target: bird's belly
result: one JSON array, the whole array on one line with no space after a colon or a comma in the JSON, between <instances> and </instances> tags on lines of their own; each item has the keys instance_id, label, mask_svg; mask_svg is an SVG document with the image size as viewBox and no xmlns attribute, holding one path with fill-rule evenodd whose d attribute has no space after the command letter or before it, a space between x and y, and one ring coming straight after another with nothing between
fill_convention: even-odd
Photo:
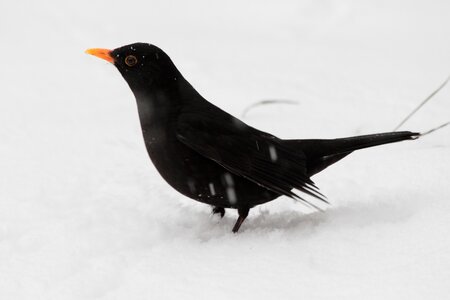
<instances>
[{"instance_id":1,"label":"bird's belly","mask_svg":"<svg viewBox=\"0 0 450 300\"><path fill-rule=\"evenodd\" d=\"M234 208L243 207L250 207L267 202L276 198L280 195L270 191L242 177L233 174L217 163L199 154L179 141L176 138L164 137L159 139L155 138L146 139L146 146L150 157L153 163L160 174L172 187L184 195L201 202L217 206Z\"/></svg>"}]
</instances>

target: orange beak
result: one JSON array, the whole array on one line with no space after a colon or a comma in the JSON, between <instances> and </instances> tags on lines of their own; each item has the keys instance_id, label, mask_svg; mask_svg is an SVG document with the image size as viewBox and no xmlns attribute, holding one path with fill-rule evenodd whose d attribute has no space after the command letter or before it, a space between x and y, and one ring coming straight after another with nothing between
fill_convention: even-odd
<instances>
[{"instance_id":1,"label":"orange beak","mask_svg":"<svg viewBox=\"0 0 450 300\"><path fill-rule=\"evenodd\" d=\"M111 55L111 53L112 51L108 49L98 48L92 48L87 50L86 49L85 53L98 57L107 61L111 63L114 63L114 59Z\"/></svg>"}]
</instances>

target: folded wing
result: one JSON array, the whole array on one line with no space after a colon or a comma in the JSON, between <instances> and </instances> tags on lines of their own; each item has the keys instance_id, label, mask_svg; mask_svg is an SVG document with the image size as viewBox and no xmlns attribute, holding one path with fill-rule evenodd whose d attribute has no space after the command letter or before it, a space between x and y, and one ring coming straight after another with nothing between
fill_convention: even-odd
<instances>
[{"instance_id":1,"label":"folded wing","mask_svg":"<svg viewBox=\"0 0 450 300\"><path fill-rule=\"evenodd\" d=\"M177 126L177 138L183 143L205 157L214 161L233 173L246 178L267 189L301 201L315 207L312 203L308 202L292 190L296 189L326 202L325 198L307 175L305 156L301 152L293 150L279 139L273 136L250 127L236 119L226 125L211 118L187 113L180 116Z\"/></svg>"}]
</instances>

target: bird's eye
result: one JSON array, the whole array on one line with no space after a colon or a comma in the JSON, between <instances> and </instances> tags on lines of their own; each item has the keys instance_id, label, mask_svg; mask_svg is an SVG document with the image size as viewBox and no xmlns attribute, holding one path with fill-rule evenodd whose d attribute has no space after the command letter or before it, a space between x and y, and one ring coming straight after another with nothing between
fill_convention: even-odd
<instances>
[{"instance_id":1,"label":"bird's eye","mask_svg":"<svg viewBox=\"0 0 450 300\"><path fill-rule=\"evenodd\" d=\"M137 59L136 57L132 55L128 55L125 59L125 64L130 67L131 67L137 64Z\"/></svg>"}]
</instances>

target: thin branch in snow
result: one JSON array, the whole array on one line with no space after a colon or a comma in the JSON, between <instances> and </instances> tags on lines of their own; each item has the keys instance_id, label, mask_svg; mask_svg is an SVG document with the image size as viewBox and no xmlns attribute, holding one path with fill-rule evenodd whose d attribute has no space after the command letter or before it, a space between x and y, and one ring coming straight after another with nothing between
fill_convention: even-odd
<instances>
[{"instance_id":1,"label":"thin branch in snow","mask_svg":"<svg viewBox=\"0 0 450 300\"><path fill-rule=\"evenodd\" d=\"M426 98L410 113L397 125L393 131L396 131L408 120L416 113L443 88L450 80L450 74L445 81L434 91Z\"/></svg>"},{"instance_id":2,"label":"thin branch in snow","mask_svg":"<svg viewBox=\"0 0 450 300\"><path fill-rule=\"evenodd\" d=\"M264 100L253 103L245 108L241 115L241 117L245 117L248 112L254 108L259 106L271 104L283 104L298 105L298 101L290 100Z\"/></svg>"},{"instance_id":3,"label":"thin branch in snow","mask_svg":"<svg viewBox=\"0 0 450 300\"><path fill-rule=\"evenodd\" d=\"M449 125L450 124L450 120L449 122L443 124L437 127L431 129L425 132L421 133L420 132L420 136L428 135L429 134L445 127Z\"/></svg>"}]
</instances>

